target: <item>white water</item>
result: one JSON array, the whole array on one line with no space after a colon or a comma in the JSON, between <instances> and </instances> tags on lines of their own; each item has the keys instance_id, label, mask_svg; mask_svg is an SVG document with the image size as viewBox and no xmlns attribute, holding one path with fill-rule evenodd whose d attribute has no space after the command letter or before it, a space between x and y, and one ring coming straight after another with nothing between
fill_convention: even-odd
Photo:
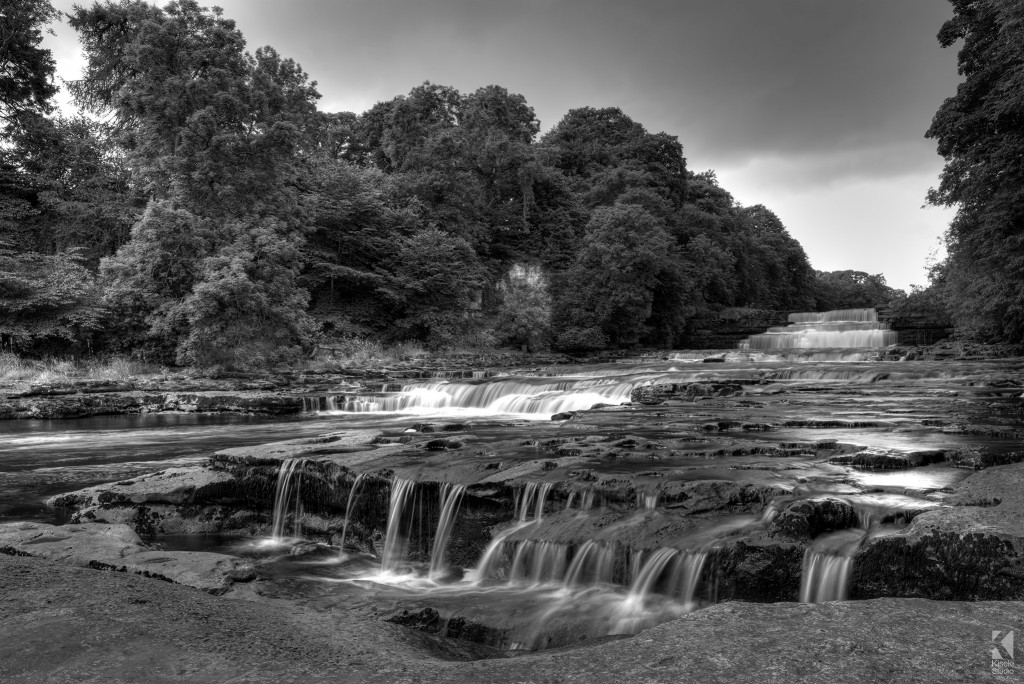
<instances>
[{"instance_id":1,"label":"white water","mask_svg":"<svg viewBox=\"0 0 1024 684\"><path fill-rule=\"evenodd\" d=\"M348 500L346 506L346 513L340 543L340 553L344 556L345 542L348 528L351 518L353 506L355 502L359 488L365 478L365 474L359 473L355 479L350 490Z\"/></svg>"},{"instance_id":2,"label":"white water","mask_svg":"<svg viewBox=\"0 0 1024 684\"><path fill-rule=\"evenodd\" d=\"M806 603L813 603L845 600L855 555L866 536L867 530L845 530L818 538L812 546L806 549L803 561L799 601ZM871 520L861 517L861 524L871 525Z\"/></svg>"},{"instance_id":3,"label":"white water","mask_svg":"<svg viewBox=\"0 0 1024 684\"><path fill-rule=\"evenodd\" d=\"M439 577L446 568L446 555L447 549L458 508L465 490L465 485L459 484L454 485L446 483L441 486L440 500L441 504L441 512L431 554L429 573L431 579Z\"/></svg>"},{"instance_id":4,"label":"white water","mask_svg":"<svg viewBox=\"0 0 1024 684\"><path fill-rule=\"evenodd\" d=\"M897 335L884 323L879 322L874 309L856 309L852 310L839 310L820 313L796 313L789 316L790 326L769 328L766 333L754 335L740 343L740 349L753 350L850 348L881 348L897 343Z\"/></svg>"},{"instance_id":5,"label":"white water","mask_svg":"<svg viewBox=\"0 0 1024 684\"><path fill-rule=\"evenodd\" d=\"M415 481L399 478L395 478L392 483L392 487L389 505L389 514L384 549L381 561L381 573L395 572L405 558L408 545L408 535L405 529L405 513L407 505L415 489Z\"/></svg>"},{"instance_id":6,"label":"white water","mask_svg":"<svg viewBox=\"0 0 1024 684\"><path fill-rule=\"evenodd\" d=\"M285 529L290 501L293 495L295 500L293 521L294 527L293 536L300 537L301 527L301 481L302 469L305 464L305 459L285 459L280 466L276 488L275 501L273 512L272 535L273 540L279 542L285 538Z\"/></svg>"}]
</instances>

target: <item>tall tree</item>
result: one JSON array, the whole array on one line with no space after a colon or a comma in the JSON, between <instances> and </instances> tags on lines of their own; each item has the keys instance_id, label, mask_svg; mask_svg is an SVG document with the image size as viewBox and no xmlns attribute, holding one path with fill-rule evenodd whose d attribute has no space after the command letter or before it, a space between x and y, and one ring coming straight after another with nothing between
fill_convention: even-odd
<instances>
[{"instance_id":1,"label":"tall tree","mask_svg":"<svg viewBox=\"0 0 1024 684\"><path fill-rule=\"evenodd\" d=\"M24 123L25 118L49 114L52 108L51 98L57 93L57 87L54 81L55 63L51 51L42 47L43 36L48 23L60 16L48 0L5 0L0 11L0 120L4 124L4 137Z\"/></svg>"},{"instance_id":2,"label":"tall tree","mask_svg":"<svg viewBox=\"0 0 1024 684\"><path fill-rule=\"evenodd\" d=\"M150 208L136 226L130 242L103 266L110 304L131 309L122 320L145 324L137 339L166 354L172 348L178 362L241 365L257 358L265 362L290 355L312 330L304 310L309 296L299 284L303 236L311 198L302 185L302 151L314 149L322 124L314 106L319 94L299 65L268 47L246 54L244 36L219 8L206 9L193 0L175 0L161 9L137 0L126 0L75 8L69 23L79 32L87 58L84 78L71 86L78 103L111 118L116 140L126 151L135 184L150 197ZM245 354L225 354L222 346L248 339ZM246 331L256 326L257 337Z\"/></svg>"},{"instance_id":3,"label":"tall tree","mask_svg":"<svg viewBox=\"0 0 1024 684\"><path fill-rule=\"evenodd\" d=\"M1024 68L1024 5L1014 0L951 0L955 15L943 25L937 37L944 48L963 40L958 57L959 72L963 78L954 96L947 99L938 110L925 136L937 140L938 151L946 160L938 188L929 191L928 200L933 204L957 207L957 213L946 234L948 258L944 290L957 326L988 338L1024 340Z\"/></svg>"}]
</instances>

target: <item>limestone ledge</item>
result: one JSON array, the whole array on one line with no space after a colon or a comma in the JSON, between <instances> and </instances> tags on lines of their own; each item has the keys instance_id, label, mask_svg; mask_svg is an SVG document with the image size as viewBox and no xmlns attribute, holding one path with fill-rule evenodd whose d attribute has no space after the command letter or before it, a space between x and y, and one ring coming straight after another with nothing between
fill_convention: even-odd
<instances>
[{"instance_id":1,"label":"limestone ledge","mask_svg":"<svg viewBox=\"0 0 1024 684\"><path fill-rule=\"evenodd\" d=\"M140 537L126 525L75 524L58 526L32 522L0 523L0 553L42 558L68 565L136 574L181 584L215 594L224 594L237 582L245 582L255 579L256 573L251 561L218 553L156 550L142 543Z\"/></svg>"}]
</instances>

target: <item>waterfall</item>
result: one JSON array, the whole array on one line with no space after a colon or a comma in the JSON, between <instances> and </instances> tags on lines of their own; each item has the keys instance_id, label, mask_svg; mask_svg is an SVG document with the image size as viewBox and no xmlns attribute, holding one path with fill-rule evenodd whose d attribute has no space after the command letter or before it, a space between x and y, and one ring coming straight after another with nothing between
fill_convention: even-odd
<instances>
[{"instance_id":1,"label":"waterfall","mask_svg":"<svg viewBox=\"0 0 1024 684\"><path fill-rule=\"evenodd\" d=\"M288 511L288 505L294 493L295 503L293 521L294 519L294 536L300 536L302 511L301 504L301 473L305 463L305 459L286 459L281 462L276 487L275 500L273 512L272 537L275 541L282 541L285 537L285 528Z\"/></svg>"},{"instance_id":2,"label":"waterfall","mask_svg":"<svg viewBox=\"0 0 1024 684\"><path fill-rule=\"evenodd\" d=\"M641 569L637 577L633 580L628 599L637 602L642 602L652 590L654 585L672 559L679 553L677 549L663 548L658 548L650 557Z\"/></svg>"},{"instance_id":3,"label":"waterfall","mask_svg":"<svg viewBox=\"0 0 1024 684\"><path fill-rule=\"evenodd\" d=\"M578 550L565 574L563 586L568 587L605 582L611 582L614 569L615 555L614 546L597 542L589 539Z\"/></svg>"},{"instance_id":4,"label":"waterfall","mask_svg":"<svg viewBox=\"0 0 1024 684\"><path fill-rule=\"evenodd\" d=\"M347 531L350 521L353 507L359 487L365 478L365 474L359 473L355 479L351 487L346 507L345 520L343 524L343 528L340 545L340 553L344 555L345 542Z\"/></svg>"},{"instance_id":5,"label":"waterfall","mask_svg":"<svg viewBox=\"0 0 1024 684\"><path fill-rule=\"evenodd\" d=\"M524 540L517 545L508 581L529 580L533 585L561 580L565 575L569 548L567 544L548 541Z\"/></svg>"},{"instance_id":6,"label":"waterfall","mask_svg":"<svg viewBox=\"0 0 1024 684\"><path fill-rule=\"evenodd\" d=\"M630 571L629 578L631 584L635 582L639 575L643 564L644 550L632 549L630 552Z\"/></svg>"},{"instance_id":7,"label":"waterfall","mask_svg":"<svg viewBox=\"0 0 1024 684\"><path fill-rule=\"evenodd\" d=\"M853 564L853 558L845 556L812 551L809 547L805 552L803 563L800 594L800 603L815 603L827 601L841 601L846 599L847 586L850 572Z\"/></svg>"},{"instance_id":8,"label":"waterfall","mask_svg":"<svg viewBox=\"0 0 1024 684\"><path fill-rule=\"evenodd\" d=\"M705 551L683 551L678 555L671 582L671 590L687 605L693 602L696 589L708 555Z\"/></svg>"},{"instance_id":9,"label":"waterfall","mask_svg":"<svg viewBox=\"0 0 1024 684\"><path fill-rule=\"evenodd\" d=\"M488 579L495 578L500 568L505 543L508 538L518 531L534 523L518 522L497 534L485 550L477 566L474 581L478 584Z\"/></svg>"},{"instance_id":10,"label":"waterfall","mask_svg":"<svg viewBox=\"0 0 1024 684\"><path fill-rule=\"evenodd\" d=\"M534 513L534 522L540 522L543 517L543 512L547 496L553 484L549 482L540 483L534 482L528 482L522 490L517 490L515 502L517 519L521 522L525 522L532 508Z\"/></svg>"},{"instance_id":11,"label":"waterfall","mask_svg":"<svg viewBox=\"0 0 1024 684\"><path fill-rule=\"evenodd\" d=\"M414 481L395 477L393 481L389 505L389 512L384 549L382 557L381 572L394 572L405 558L408 544L408 536L407 531L403 529L406 508L415 488Z\"/></svg>"},{"instance_id":12,"label":"waterfall","mask_svg":"<svg viewBox=\"0 0 1024 684\"><path fill-rule=\"evenodd\" d=\"M646 493L638 491L636 495L637 497L637 509L641 508L650 511L656 509L658 500L658 492Z\"/></svg>"},{"instance_id":13,"label":"waterfall","mask_svg":"<svg viewBox=\"0 0 1024 684\"><path fill-rule=\"evenodd\" d=\"M689 609L694 599L694 595L708 554L704 551L683 551L663 547L654 551L634 577L628 595L616 611L616 619L610 634L634 634L640 631L652 617L647 607L647 600L654 592L660 581L667 575L667 583L662 582L662 586L668 595L678 597L682 606L681 610ZM666 572L671 563L673 566L671 572ZM638 563L635 556L634 565Z\"/></svg>"},{"instance_id":14,"label":"waterfall","mask_svg":"<svg viewBox=\"0 0 1024 684\"><path fill-rule=\"evenodd\" d=\"M441 486L440 500L441 504L441 512L432 550L430 563L429 576L433 579L440 575L444 569L446 552L458 507L466 486L461 484L455 485L446 483Z\"/></svg>"},{"instance_id":15,"label":"waterfall","mask_svg":"<svg viewBox=\"0 0 1024 684\"><path fill-rule=\"evenodd\" d=\"M819 538L805 551L802 568L799 601L806 603L814 603L828 601L838 601L846 599L849 578L853 565L854 556L869 532L862 529L841 531Z\"/></svg>"},{"instance_id":16,"label":"waterfall","mask_svg":"<svg viewBox=\"0 0 1024 684\"><path fill-rule=\"evenodd\" d=\"M881 348L897 343L897 333L889 329L888 324L879 322L875 309L833 310L822 313L803 313L789 314L789 326L769 328L765 333L754 335L739 344L739 349L750 350L805 349L832 348Z\"/></svg>"}]
</instances>

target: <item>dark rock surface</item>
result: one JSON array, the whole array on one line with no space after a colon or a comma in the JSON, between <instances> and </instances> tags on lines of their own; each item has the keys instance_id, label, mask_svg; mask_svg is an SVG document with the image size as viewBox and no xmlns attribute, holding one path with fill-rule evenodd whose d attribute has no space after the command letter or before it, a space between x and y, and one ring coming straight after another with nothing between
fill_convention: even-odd
<instances>
[{"instance_id":1,"label":"dark rock surface","mask_svg":"<svg viewBox=\"0 0 1024 684\"><path fill-rule=\"evenodd\" d=\"M360 614L317 610L288 603L231 600L141 577L56 565L43 560L0 555L0 671L6 684L47 681L112 682L426 682L583 682L594 683L699 681L707 684L757 682L830 682L836 684L871 682L1021 682L1020 666L1012 677L991 675L990 640L993 630L1024 629L1020 602L963 603L889 599L812 605L727 603L684 616L627 639L617 639L515 657L466 661L481 656L446 640Z\"/></svg>"}]
</instances>

